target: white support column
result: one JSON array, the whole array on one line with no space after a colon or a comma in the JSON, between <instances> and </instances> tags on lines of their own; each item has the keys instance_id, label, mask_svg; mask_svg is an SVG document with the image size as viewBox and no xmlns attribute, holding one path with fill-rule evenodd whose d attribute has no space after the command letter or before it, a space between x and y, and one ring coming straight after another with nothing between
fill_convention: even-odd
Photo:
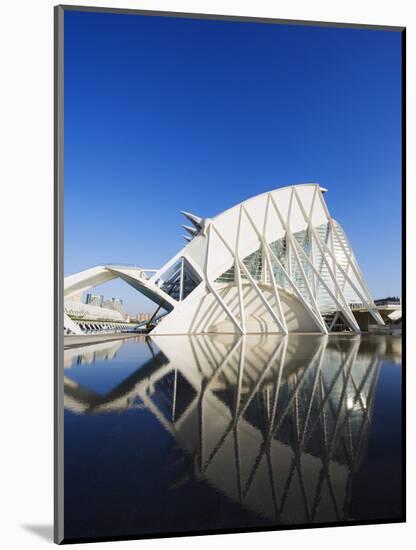
<instances>
[{"instance_id":1,"label":"white support column","mask_svg":"<svg viewBox=\"0 0 416 550\"><path fill-rule=\"evenodd\" d=\"M356 264L352 253L351 253L347 267L351 266L359 284L361 285L362 289L366 295L366 299L364 300L357 291L346 271L337 263L345 278L366 305L370 313L378 324L385 324L381 316L377 310L372 300L371 295L362 273ZM348 251L339 236L333 220L330 215L321 193L319 196L321 203L327 214L329 223L333 233L338 237L338 242L342 248L347 258L348 258Z\"/></svg>"},{"instance_id":2,"label":"white support column","mask_svg":"<svg viewBox=\"0 0 416 550\"><path fill-rule=\"evenodd\" d=\"M293 236L289 226L287 226L272 196L270 196L273 207L277 214L282 225L286 232L287 237L293 249L294 256L305 285L312 303L312 307L309 308L313 310L316 317L321 327L323 333L327 335L328 331L325 322L321 314L318 306L316 301L314 297L302 265L296 250L296 246L294 243L298 244L296 240ZM291 202L290 206L292 206L292 199L295 195L295 188L292 188Z\"/></svg>"},{"instance_id":3,"label":"white support column","mask_svg":"<svg viewBox=\"0 0 416 550\"><path fill-rule=\"evenodd\" d=\"M238 260L249 281L266 308L278 326L281 331L286 334L285 330L286 330L280 319L272 308L259 287L247 268L241 260Z\"/></svg>"},{"instance_id":4,"label":"white support column","mask_svg":"<svg viewBox=\"0 0 416 550\"><path fill-rule=\"evenodd\" d=\"M234 255L234 263L235 275L237 283L238 293L240 312L240 317L242 330L244 335L246 332L246 325L245 314L244 299L242 285L240 266L238 261L239 255L239 245L241 224L242 212L242 206L240 206L239 212L239 216L237 232L235 248Z\"/></svg>"},{"instance_id":5,"label":"white support column","mask_svg":"<svg viewBox=\"0 0 416 550\"><path fill-rule=\"evenodd\" d=\"M279 292L276 284L276 280L274 275L273 268L269 253L268 248L265 244L266 240L266 233L268 218L270 202L270 192L267 196L265 216L261 237L262 249L262 253L266 260L266 264L268 268L270 280L272 286L273 292L275 299L281 322L283 326L285 334L288 334L288 331L285 318L282 307ZM251 223L254 224L247 212L246 211L246 215Z\"/></svg>"},{"instance_id":6,"label":"white support column","mask_svg":"<svg viewBox=\"0 0 416 550\"><path fill-rule=\"evenodd\" d=\"M270 277L274 296L279 313L284 334L288 334L288 331L282 307L278 289L276 283L275 279L272 265L269 253L267 247L263 245L264 253L265 255Z\"/></svg>"},{"instance_id":7,"label":"white support column","mask_svg":"<svg viewBox=\"0 0 416 550\"><path fill-rule=\"evenodd\" d=\"M343 293L340 288L326 256L325 252L327 252L344 277L366 306L378 323L379 321L373 311L373 307L369 304L367 300L359 290L335 257L327 243L323 243L307 216L304 208L296 192L296 197L301 210L306 222L310 223L310 228L320 251L329 273L339 294L346 303ZM329 214L322 197L320 196L321 200L325 206L325 211ZM384 324L378 312L375 313L380 317L382 324ZM347 310L350 312L350 309L347 303ZM329 216L328 220L331 224L331 219ZM343 309L344 315L346 311ZM321 195L320 191L318 195Z\"/></svg>"},{"instance_id":8,"label":"white support column","mask_svg":"<svg viewBox=\"0 0 416 550\"><path fill-rule=\"evenodd\" d=\"M272 308L263 294L261 290L245 265L242 260L238 257L236 257L236 260L243 271L247 277L250 283L255 290L258 296L282 332L285 333L285 329L281 321ZM223 237L215 227L213 223L211 225L223 243L231 253L233 253L231 248Z\"/></svg>"},{"instance_id":9,"label":"white support column","mask_svg":"<svg viewBox=\"0 0 416 550\"><path fill-rule=\"evenodd\" d=\"M286 223L283 218L279 210L278 214L286 233L286 247L287 269L290 278L292 278L292 257L291 242L288 238L288 233L290 226L290 218L293 201L293 194L294 188L292 188L289 202L287 218ZM275 203L271 194L269 193L270 199L275 207Z\"/></svg>"},{"instance_id":10,"label":"white support column","mask_svg":"<svg viewBox=\"0 0 416 550\"><path fill-rule=\"evenodd\" d=\"M307 290L313 306L314 311L320 320L322 326L327 333L327 328L324 320L321 314L318 306L312 291L308 280L304 270L296 248L296 244L301 248L299 244L289 231L290 239L293 248L293 252L300 272Z\"/></svg>"},{"instance_id":11,"label":"white support column","mask_svg":"<svg viewBox=\"0 0 416 550\"><path fill-rule=\"evenodd\" d=\"M271 256L280 268L286 279L289 285L296 296L301 302L309 313L320 329L321 333L327 334L326 326L324 329L320 320L317 316L314 311L302 295L295 284L292 281L288 273L276 255L267 242L260 233L255 225L246 209L245 211L246 215L261 241L265 246ZM271 194L270 196L271 200L272 200Z\"/></svg>"},{"instance_id":12,"label":"white support column","mask_svg":"<svg viewBox=\"0 0 416 550\"><path fill-rule=\"evenodd\" d=\"M374 306L371 305L363 294L357 287L337 260L332 254L331 250L329 248L326 244L321 242L319 235L314 238L316 238L318 245L323 251L327 251L330 257L334 258L336 265L352 288L365 305L370 313L379 324L385 324L377 310L374 310ZM325 256L325 252L321 252L325 261L328 266L328 262Z\"/></svg>"},{"instance_id":13,"label":"white support column","mask_svg":"<svg viewBox=\"0 0 416 550\"><path fill-rule=\"evenodd\" d=\"M344 303L342 305L340 301L332 291L323 278L319 272L301 248L297 242L296 244L298 245L301 252L313 271L316 277L319 281L324 287L336 304L344 314L346 318L350 321L352 329L356 332L361 332L359 327L344 297L341 292L340 298ZM333 279L334 285L337 283L331 272L330 274Z\"/></svg>"},{"instance_id":14,"label":"white support column","mask_svg":"<svg viewBox=\"0 0 416 550\"><path fill-rule=\"evenodd\" d=\"M180 284L179 295L179 301L182 301L183 299L183 295L184 277L184 264L185 260L182 256L181 263Z\"/></svg>"},{"instance_id":15,"label":"white support column","mask_svg":"<svg viewBox=\"0 0 416 550\"><path fill-rule=\"evenodd\" d=\"M243 330L237 320L228 307L222 299L209 280L208 271L208 266L210 246L212 226L211 223L207 230L207 244L206 259L204 269L205 273L205 281L208 288L212 293L227 315L233 323L239 333L243 334Z\"/></svg>"},{"instance_id":16,"label":"white support column","mask_svg":"<svg viewBox=\"0 0 416 550\"><path fill-rule=\"evenodd\" d=\"M333 220L331 218L330 223L333 233L347 258L348 263L346 269L347 273L350 266L358 280L361 285L363 289L370 298L371 294L361 271L354 260L354 255L351 246L348 250L340 237L338 229Z\"/></svg>"},{"instance_id":17,"label":"white support column","mask_svg":"<svg viewBox=\"0 0 416 550\"><path fill-rule=\"evenodd\" d=\"M330 223L329 225L328 240L329 242L328 247L330 244L330 248L332 252L334 258L335 258L334 237L332 227ZM337 276L336 265L335 261L333 259L333 272L336 280L337 280ZM340 291L339 286L337 283L335 290L336 296L338 297Z\"/></svg>"}]
</instances>

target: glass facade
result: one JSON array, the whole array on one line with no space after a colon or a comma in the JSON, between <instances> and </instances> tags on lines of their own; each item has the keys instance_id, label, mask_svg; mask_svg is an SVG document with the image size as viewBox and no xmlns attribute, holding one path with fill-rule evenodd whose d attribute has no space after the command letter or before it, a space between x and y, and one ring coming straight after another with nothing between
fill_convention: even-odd
<instances>
[{"instance_id":1,"label":"glass facade","mask_svg":"<svg viewBox=\"0 0 416 550\"><path fill-rule=\"evenodd\" d=\"M182 257L161 276L161 281L160 288L174 299L178 301L185 299L200 283L201 279L186 259Z\"/></svg>"},{"instance_id":2,"label":"glass facade","mask_svg":"<svg viewBox=\"0 0 416 550\"><path fill-rule=\"evenodd\" d=\"M277 286L288 291L292 291L292 286L285 275L282 266L307 303L312 304L311 294L316 302L322 315L328 317L328 322L332 323L334 314L339 308L327 288L340 300L340 291L348 304L361 303L360 298L345 278L345 272L352 281L356 280L355 273L351 266L356 264L351 248L343 230L337 222L333 221L333 227L330 222L318 226L293 233L292 238L298 243L299 247L291 243L289 238L285 236L269 244L270 248L274 254L270 254L273 273ZM269 271L261 247L246 257L242 261L255 281L259 282L270 283ZM233 265L215 280L219 283L235 283L235 266ZM317 277L309 262L314 265L322 280ZM247 279L245 273L241 269L241 279ZM324 245L328 247L330 252L324 249ZM314 231L316 238L312 237Z\"/></svg>"}]
</instances>

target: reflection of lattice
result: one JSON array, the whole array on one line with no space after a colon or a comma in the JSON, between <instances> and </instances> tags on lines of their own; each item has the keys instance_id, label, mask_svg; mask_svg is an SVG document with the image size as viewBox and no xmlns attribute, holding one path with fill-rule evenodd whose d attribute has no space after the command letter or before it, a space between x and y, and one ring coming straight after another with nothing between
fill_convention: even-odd
<instances>
[{"instance_id":1,"label":"reflection of lattice","mask_svg":"<svg viewBox=\"0 0 416 550\"><path fill-rule=\"evenodd\" d=\"M186 479L203 479L230 499L274 522L304 523L347 519L353 477L360 465L366 449L379 370L380 349L366 349L362 338L354 336L339 338L323 336L276 336L234 337L184 336L154 339L161 351L156 353L148 340L152 358L105 396L99 396L69 381L65 385L66 406L73 409L76 399L87 414L100 413L146 407L171 435L182 454Z\"/></svg>"},{"instance_id":2,"label":"reflection of lattice","mask_svg":"<svg viewBox=\"0 0 416 550\"><path fill-rule=\"evenodd\" d=\"M199 395L189 405L188 415L196 414L200 417L197 423L201 428L201 438L194 462L199 471L196 475L206 477L220 489L213 480L221 477L220 472L226 467L227 476L236 480L235 489L231 496L243 506L250 506L251 492L256 492L260 485L262 491L271 491L274 512L264 515L278 522L292 514L293 496L297 491L296 504L302 511L302 523L329 519L339 520L346 517L352 478L360 463L365 448L379 368L378 355L364 361L357 358L360 344L360 339L334 344L321 338L307 364L291 372L287 372L290 361L287 357L288 337L281 338L265 361L256 363L256 355L246 350L246 339L242 337L223 349L221 359L218 354L220 348L214 339L199 337L192 340L196 356L204 357L203 378ZM204 411L213 399L225 408L229 420L216 435L216 443L207 446L204 433ZM244 444L247 429L254 430L260 440L257 453L248 468L246 456L250 453ZM165 425L175 436L181 432L180 425L187 422L185 417L180 422ZM290 449L290 458L283 469L279 459L282 449ZM311 463L313 467L316 483L311 491ZM277 476L280 480L278 491L276 484ZM211 421L209 416L205 421L207 426Z\"/></svg>"}]
</instances>

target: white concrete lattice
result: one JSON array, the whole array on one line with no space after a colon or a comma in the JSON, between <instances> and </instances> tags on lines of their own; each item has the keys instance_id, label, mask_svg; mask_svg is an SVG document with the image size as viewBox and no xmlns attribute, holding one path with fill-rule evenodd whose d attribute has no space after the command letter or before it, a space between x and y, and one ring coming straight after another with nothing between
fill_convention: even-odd
<instances>
[{"instance_id":1,"label":"white concrete lattice","mask_svg":"<svg viewBox=\"0 0 416 550\"><path fill-rule=\"evenodd\" d=\"M366 308L377 324L384 324L371 296L352 249L342 228L330 215L323 196L324 190L317 184L303 184L278 189L253 197L212 218L203 218L184 212L193 227L184 226L188 233L186 246L164 266L150 275L145 270L106 266L98 268L101 278L121 277L168 312L153 329L153 334L228 333L265 333L316 332L327 334L340 322L354 332L360 332L360 328L351 310L351 305L360 304ZM86 289L84 283L88 278L81 273L72 277L72 286L68 284L68 291ZM90 277L86 284L94 283L89 269Z\"/></svg>"}]
</instances>

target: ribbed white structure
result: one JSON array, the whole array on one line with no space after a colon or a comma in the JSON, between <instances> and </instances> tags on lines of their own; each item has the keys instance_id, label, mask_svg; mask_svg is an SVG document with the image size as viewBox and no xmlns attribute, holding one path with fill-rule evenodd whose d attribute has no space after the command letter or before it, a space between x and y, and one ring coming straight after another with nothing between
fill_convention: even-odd
<instances>
[{"instance_id":1,"label":"ribbed white structure","mask_svg":"<svg viewBox=\"0 0 416 550\"><path fill-rule=\"evenodd\" d=\"M153 329L152 334L235 333L267 333L310 332L328 333L340 322L355 332L361 331L351 310L351 304L362 304L379 324L384 324L371 296L347 238L342 228L330 215L323 197L324 190L317 184L303 184L278 189L251 198L211 219L183 212L194 227L186 226L188 244L164 266L150 276L142 270L129 268L99 267L67 278L65 286L67 295L85 288L85 280L92 287L91 272L107 280L118 275L169 312Z\"/></svg>"}]
</instances>

